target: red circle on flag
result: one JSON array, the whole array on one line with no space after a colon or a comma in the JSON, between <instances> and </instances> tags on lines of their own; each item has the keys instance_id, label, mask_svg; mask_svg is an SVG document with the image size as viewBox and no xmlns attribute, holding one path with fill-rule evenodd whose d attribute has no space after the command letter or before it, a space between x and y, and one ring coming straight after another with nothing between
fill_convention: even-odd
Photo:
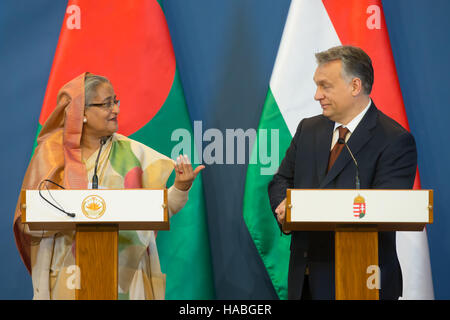
<instances>
[{"instance_id":1,"label":"red circle on flag","mask_svg":"<svg viewBox=\"0 0 450 320\"><path fill-rule=\"evenodd\" d=\"M54 60L40 117L40 123L43 124L55 107L57 94L62 86L82 73L87 71L107 77L112 82L116 95L121 100L118 132L127 135L134 133L150 121L163 105L171 89L176 69L176 64L169 32L162 9L157 1L96 0L87 2L69 1ZM78 17L78 23L74 23Z\"/></svg>"}]
</instances>

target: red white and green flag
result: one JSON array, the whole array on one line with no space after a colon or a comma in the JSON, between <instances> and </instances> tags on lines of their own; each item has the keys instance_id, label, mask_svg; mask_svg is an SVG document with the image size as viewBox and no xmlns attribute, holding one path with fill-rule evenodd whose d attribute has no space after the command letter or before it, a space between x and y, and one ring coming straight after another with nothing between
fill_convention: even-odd
<instances>
[{"instance_id":1,"label":"red white and green flag","mask_svg":"<svg viewBox=\"0 0 450 320\"><path fill-rule=\"evenodd\" d=\"M313 116L321 113L319 105L313 98L316 87L312 79L316 66L314 53L339 45L352 45L360 47L371 57L375 72L375 80L371 96L379 109L409 130L408 123L384 17L381 0L349 0L345 1L333 0L314 1L308 0L292 0L270 82L258 129L258 140L264 130L279 129L279 161L283 158L298 124L303 118ZM263 261L275 289L280 299L287 299L287 280L290 237L284 235L280 236L280 231L274 220L269 203L266 187L273 176L262 174L267 169L267 165L249 164L247 173L243 209L245 222ZM397 232L397 251L403 274L403 299L434 299L426 229L422 232ZM251 156L256 156L258 143L255 143ZM415 187L420 189L420 183L417 177Z\"/></svg>"},{"instance_id":2,"label":"red white and green flag","mask_svg":"<svg viewBox=\"0 0 450 320\"><path fill-rule=\"evenodd\" d=\"M57 93L64 84L86 71L105 76L112 82L116 93L121 101L119 127L118 132L142 143L169 157L177 141L171 141L172 132L177 129L184 129L192 133L191 121L186 105L170 37L161 2L156 0L136 1L110 0L69 0L67 7L49 79L39 122L38 134L41 127L56 105ZM171 228L169 232L162 231L158 233L157 242L162 271L167 276L166 299L213 299L215 296L204 199L201 172L190 190L189 199L185 207L171 219ZM167 185L172 185L174 179L173 174Z\"/></svg>"}]
</instances>

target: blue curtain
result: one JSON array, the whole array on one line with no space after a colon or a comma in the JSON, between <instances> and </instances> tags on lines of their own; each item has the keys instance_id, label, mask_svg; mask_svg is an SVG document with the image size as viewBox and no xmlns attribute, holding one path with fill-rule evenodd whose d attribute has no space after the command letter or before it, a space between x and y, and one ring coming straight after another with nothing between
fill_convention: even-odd
<instances>
[{"instance_id":1,"label":"blue curtain","mask_svg":"<svg viewBox=\"0 0 450 320\"><path fill-rule=\"evenodd\" d=\"M288 9L291 0L225 0L221 1L199 0L165 0L163 4L172 39L188 107L193 121L202 121L202 129L216 128L220 130L257 128ZM382 1L411 131L417 140L422 187L435 189L435 223L428 228L435 293L437 299L450 299L450 235L446 230L450 228L449 211L444 199L450 194L450 168L449 134L446 125L450 115L446 94L449 88L449 52L448 31L450 27L447 17L450 7L448 0L425 0ZM67 2L51 0L28 1L8 0L0 2L0 68L3 72L0 88L2 110L0 171L3 182L0 193L2 206L0 225L1 246L0 281L2 285L0 299L30 299L32 295L31 280L17 253L12 232L13 214L22 181L31 153L41 107ZM217 299L276 299L275 292L243 221L242 210L246 165L208 165L203 174Z\"/></svg>"}]
</instances>

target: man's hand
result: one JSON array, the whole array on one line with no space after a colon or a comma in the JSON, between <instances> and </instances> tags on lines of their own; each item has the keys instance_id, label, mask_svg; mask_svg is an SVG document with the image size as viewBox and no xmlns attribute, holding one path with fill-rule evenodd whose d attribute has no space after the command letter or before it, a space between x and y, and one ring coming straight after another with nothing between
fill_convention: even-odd
<instances>
[{"instance_id":1,"label":"man's hand","mask_svg":"<svg viewBox=\"0 0 450 320\"><path fill-rule=\"evenodd\" d=\"M206 167L200 164L194 171L191 164L186 155L180 155L174 165L176 174L174 185L176 188L182 191L188 191L199 172Z\"/></svg>"},{"instance_id":2,"label":"man's hand","mask_svg":"<svg viewBox=\"0 0 450 320\"><path fill-rule=\"evenodd\" d=\"M278 206L275 210L275 212L277 216L277 220L279 224L283 224L284 220L285 220L286 210L286 197Z\"/></svg>"}]
</instances>

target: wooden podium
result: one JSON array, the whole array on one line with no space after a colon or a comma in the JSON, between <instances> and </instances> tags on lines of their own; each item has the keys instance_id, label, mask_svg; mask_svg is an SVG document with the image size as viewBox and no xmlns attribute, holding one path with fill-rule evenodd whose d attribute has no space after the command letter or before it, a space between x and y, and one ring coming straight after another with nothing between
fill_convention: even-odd
<instances>
[{"instance_id":1,"label":"wooden podium","mask_svg":"<svg viewBox=\"0 0 450 320\"><path fill-rule=\"evenodd\" d=\"M422 231L425 225L433 223L433 190L427 190L326 190L287 189L287 200L286 219L282 230L289 231L335 231L335 294L336 300L378 300L380 283L378 263L378 231Z\"/></svg>"},{"instance_id":2,"label":"wooden podium","mask_svg":"<svg viewBox=\"0 0 450 320\"><path fill-rule=\"evenodd\" d=\"M31 230L76 230L76 250L75 255L76 269L79 273L79 288L75 289L76 300L114 300L118 298L118 230L169 230L169 219L167 203L167 189L161 190L143 189L109 190L90 189L88 190L42 190L41 193L45 198L64 211L75 214L73 218L52 206L43 199L37 190L22 190L21 199L22 223L27 224Z\"/></svg>"}]
</instances>

